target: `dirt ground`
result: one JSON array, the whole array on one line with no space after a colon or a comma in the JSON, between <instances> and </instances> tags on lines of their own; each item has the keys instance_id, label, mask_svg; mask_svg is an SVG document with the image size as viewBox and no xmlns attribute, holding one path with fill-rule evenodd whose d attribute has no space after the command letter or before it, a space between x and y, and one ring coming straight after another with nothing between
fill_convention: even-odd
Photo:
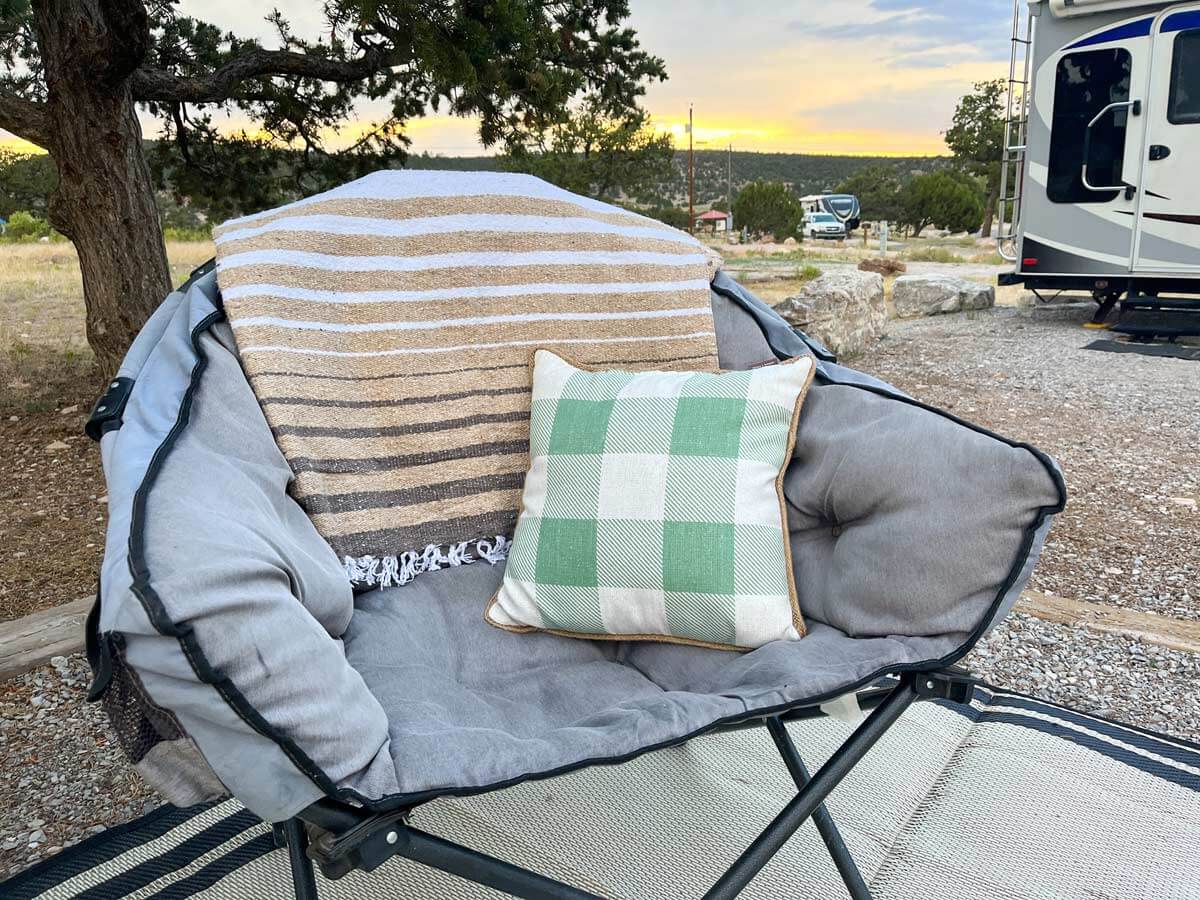
<instances>
[{"instance_id":1,"label":"dirt ground","mask_svg":"<svg viewBox=\"0 0 1200 900\"><path fill-rule=\"evenodd\" d=\"M0 458L6 462L0 486L0 621L14 618L75 599L93 592L102 548L106 515L104 486L97 449L82 433L82 426L101 388L85 338L81 281L73 249L66 243L0 244ZM179 284L196 265L213 255L210 243L181 243L168 246L174 281Z\"/></svg>"}]
</instances>

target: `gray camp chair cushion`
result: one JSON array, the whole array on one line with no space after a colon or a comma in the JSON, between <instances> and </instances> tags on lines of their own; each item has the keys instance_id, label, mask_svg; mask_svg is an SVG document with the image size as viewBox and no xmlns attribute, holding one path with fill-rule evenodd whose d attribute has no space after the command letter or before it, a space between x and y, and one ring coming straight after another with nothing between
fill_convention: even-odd
<instances>
[{"instance_id":1,"label":"gray camp chair cushion","mask_svg":"<svg viewBox=\"0 0 1200 900\"><path fill-rule=\"evenodd\" d=\"M341 785L367 796L381 796L399 789L389 751L387 716L345 657L340 638L353 613L353 597L336 557L286 490L292 473L276 445L234 353L232 335L225 324L204 325L215 314L216 280L210 275L184 296L172 293L132 348L121 373L137 379L120 428L105 435L102 444L111 514L102 579L101 633L119 636L120 652L149 701L170 711L216 775L165 778L163 757L187 763L187 747L178 741L161 742L136 763L169 800L185 805L209 797L217 780L262 816L287 817L325 793L309 773L321 773L331 789ZM143 513L136 515L136 496L143 496Z\"/></svg>"},{"instance_id":2,"label":"gray camp chair cushion","mask_svg":"<svg viewBox=\"0 0 1200 900\"><path fill-rule=\"evenodd\" d=\"M407 586L360 595L345 641L347 658L388 713L392 754L401 790L413 800L448 792L468 792L593 761L623 757L694 734L722 720L741 718L750 710L776 709L806 698L827 698L884 670L941 656L963 640L958 637L853 639L820 622L810 621L810 633L799 642L776 642L746 654L668 644L574 640L547 634L513 634L487 625L479 611L499 585L503 566L476 565L428 573Z\"/></svg>"},{"instance_id":3,"label":"gray camp chair cushion","mask_svg":"<svg viewBox=\"0 0 1200 900\"><path fill-rule=\"evenodd\" d=\"M479 613L503 576L499 568L449 569L425 575L408 586L360 596L345 639L347 657L388 713L392 750L402 791L411 794L477 789L593 760L620 757L701 731L720 721L831 696L901 667L955 656L987 625L992 609L1017 586L1011 582L1035 524L1060 499L1055 478L1034 455L908 401L820 378L810 389L785 485L798 594L810 633L800 642L775 642L745 655L650 642L576 642L550 635L516 635L489 627ZM775 359L761 329L744 309L716 294L713 300L723 367L742 368Z\"/></svg>"},{"instance_id":4,"label":"gray camp chair cushion","mask_svg":"<svg viewBox=\"0 0 1200 900\"><path fill-rule=\"evenodd\" d=\"M826 364L811 391L786 489L793 524L799 594L811 633L800 642L771 644L747 655L652 643L602 643L504 632L485 625L481 613L503 570L483 563L426 574L402 588L352 598L336 559L286 492L288 471L237 361L227 326L203 327L216 302L211 275L183 297L151 349L135 348L140 370L124 428L104 438L111 497L119 497L106 555L102 631L118 633L149 697L175 714L223 784L264 819L285 819L325 792L366 800L475 790L681 739L722 720L849 691L887 670L959 657L1020 589L1047 525L1045 513L1061 501L1057 482L1044 459L897 398L835 382L858 379L870 389L879 384ZM776 356L754 316L769 316L749 300L713 295L722 363L731 368L759 364ZM129 501L138 484L146 500L142 524L131 523ZM898 443L905 453L903 479L888 478ZM141 534L138 560L125 559L129 531ZM141 569L145 584L137 590L128 575ZM926 546L951 547L954 553L928 554Z\"/></svg>"}]
</instances>

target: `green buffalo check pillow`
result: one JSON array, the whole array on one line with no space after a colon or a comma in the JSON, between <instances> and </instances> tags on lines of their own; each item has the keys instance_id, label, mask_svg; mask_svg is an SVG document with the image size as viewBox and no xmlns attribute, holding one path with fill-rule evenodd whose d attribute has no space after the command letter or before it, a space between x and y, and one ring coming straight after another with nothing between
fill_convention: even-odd
<instances>
[{"instance_id":1,"label":"green buffalo check pillow","mask_svg":"<svg viewBox=\"0 0 1200 900\"><path fill-rule=\"evenodd\" d=\"M513 631L543 630L572 637L657 640L728 649L749 649L776 640L800 639L804 631L792 573L782 489L783 471L791 456L799 412L814 370L810 357L747 371L721 373L584 371L544 349L535 354L531 418L531 461L504 580L485 613L491 624Z\"/></svg>"}]
</instances>

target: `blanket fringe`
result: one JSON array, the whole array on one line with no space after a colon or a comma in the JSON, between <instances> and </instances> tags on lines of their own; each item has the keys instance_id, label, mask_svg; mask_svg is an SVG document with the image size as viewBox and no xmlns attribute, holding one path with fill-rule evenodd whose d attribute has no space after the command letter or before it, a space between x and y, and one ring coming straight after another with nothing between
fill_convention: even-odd
<instances>
[{"instance_id":1,"label":"blanket fringe","mask_svg":"<svg viewBox=\"0 0 1200 900\"><path fill-rule=\"evenodd\" d=\"M511 540L499 535L492 539L483 539L446 545L428 545L422 552L408 551L395 556L377 556L343 557L343 563L347 577L355 587L370 587L385 588L404 585L425 572L466 565L482 560L494 565L505 560L511 547Z\"/></svg>"}]
</instances>

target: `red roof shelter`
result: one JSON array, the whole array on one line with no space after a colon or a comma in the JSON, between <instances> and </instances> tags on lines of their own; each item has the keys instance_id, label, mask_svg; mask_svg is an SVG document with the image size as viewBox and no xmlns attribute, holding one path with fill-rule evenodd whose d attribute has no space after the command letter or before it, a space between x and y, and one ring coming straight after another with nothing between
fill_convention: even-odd
<instances>
[{"instance_id":1,"label":"red roof shelter","mask_svg":"<svg viewBox=\"0 0 1200 900\"><path fill-rule=\"evenodd\" d=\"M713 233L717 231L720 224L720 230L724 230L728 217L727 213L716 209L712 209L700 214L695 217L695 224L698 226L711 226Z\"/></svg>"}]
</instances>

